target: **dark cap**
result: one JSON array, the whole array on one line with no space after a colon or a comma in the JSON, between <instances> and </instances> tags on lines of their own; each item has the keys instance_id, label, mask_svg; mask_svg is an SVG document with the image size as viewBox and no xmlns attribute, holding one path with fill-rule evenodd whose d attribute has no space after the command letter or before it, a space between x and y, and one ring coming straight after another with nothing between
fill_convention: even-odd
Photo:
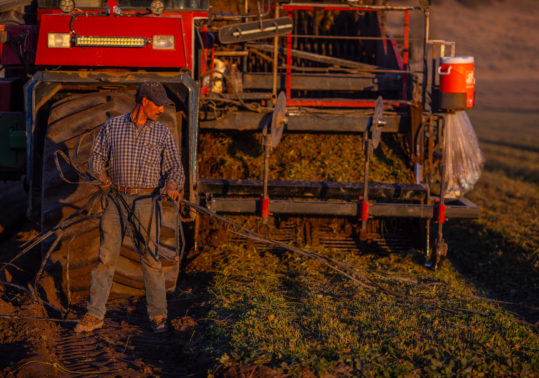
<instances>
[{"instance_id":1,"label":"dark cap","mask_svg":"<svg viewBox=\"0 0 539 378\"><path fill-rule=\"evenodd\" d=\"M160 82L154 81L146 81L141 83L137 89L136 96L136 102L141 104L143 96L147 98L157 105L159 106L163 105L174 104L173 101L168 98L166 91L164 87Z\"/></svg>"}]
</instances>

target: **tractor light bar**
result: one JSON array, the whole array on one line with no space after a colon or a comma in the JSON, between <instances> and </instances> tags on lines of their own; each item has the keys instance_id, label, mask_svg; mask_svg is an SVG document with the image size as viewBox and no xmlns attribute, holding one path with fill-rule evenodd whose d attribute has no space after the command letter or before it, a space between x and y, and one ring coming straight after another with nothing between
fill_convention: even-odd
<instances>
[{"instance_id":1,"label":"tractor light bar","mask_svg":"<svg viewBox=\"0 0 539 378\"><path fill-rule=\"evenodd\" d=\"M166 50L172 50L176 47L175 46L174 36L170 35L154 35L153 38L153 43L152 45L153 49Z\"/></svg>"},{"instance_id":2,"label":"tractor light bar","mask_svg":"<svg viewBox=\"0 0 539 378\"><path fill-rule=\"evenodd\" d=\"M71 37L69 33L48 33L47 38L47 46L50 48L70 48L71 46Z\"/></svg>"},{"instance_id":3,"label":"tractor light bar","mask_svg":"<svg viewBox=\"0 0 539 378\"><path fill-rule=\"evenodd\" d=\"M99 36L74 36L74 45L78 47L126 47L141 48L145 46L148 42L145 37L121 37Z\"/></svg>"}]
</instances>

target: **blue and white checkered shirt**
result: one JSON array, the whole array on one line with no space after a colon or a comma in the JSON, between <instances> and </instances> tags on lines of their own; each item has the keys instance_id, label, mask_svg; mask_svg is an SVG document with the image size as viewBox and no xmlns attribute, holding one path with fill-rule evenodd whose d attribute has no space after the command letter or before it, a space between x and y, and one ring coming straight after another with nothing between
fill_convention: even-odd
<instances>
[{"instance_id":1,"label":"blue and white checkered shirt","mask_svg":"<svg viewBox=\"0 0 539 378\"><path fill-rule=\"evenodd\" d=\"M167 126L157 121L148 120L144 126L139 130L131 117L131 112L107 120L95 139L89 164L90 171L97 175L110 176L113 185L131 188L154 188L164 185L164 182L175 184L180 191L183 186L185 178L180 156L174 138ZM106 174L107 167L110 172Z\"/></svg>"}]
</instances>

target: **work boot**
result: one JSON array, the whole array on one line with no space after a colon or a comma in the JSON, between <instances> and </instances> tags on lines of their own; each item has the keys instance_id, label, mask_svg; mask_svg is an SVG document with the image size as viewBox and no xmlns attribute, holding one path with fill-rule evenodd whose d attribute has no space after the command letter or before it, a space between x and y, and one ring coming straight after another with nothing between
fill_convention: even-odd
<instances>
[{"instance_id":1,"label":"work boot","mask_svg":"<svg viewBox=\"0 0 539 378\"><path fill-rule=\"evenodd\" d=\"M152 330L155 334L159 334L164 333L168 331L167 320L165 316L158 316L154 317L150 317L150 325Z\"/></svg>"},{"instance_id":2,"label":"work boot","mask_svg":"<svg viewBox=\"0 0 539 378\"><path fill-rule=\"evenodd\" d=\"M103 326L104 322L103 320L98 318L93 315L86 313L81 319L75 327L74 329L75 333L90 332Z\"/></svg>"}]
</instances>

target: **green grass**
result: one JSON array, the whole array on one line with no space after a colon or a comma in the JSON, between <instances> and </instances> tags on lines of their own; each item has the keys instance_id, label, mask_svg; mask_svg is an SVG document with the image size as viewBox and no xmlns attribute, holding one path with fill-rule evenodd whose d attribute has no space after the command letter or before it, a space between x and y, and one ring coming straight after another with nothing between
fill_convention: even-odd
<instances>
[{"instance_id":1,"label":"green grass","mask_svg":"<svg viewBox=\"0 0 539 378\"><path fill-rule=\"evenodd\" d=\"M468 197L481 207L481 217L471 222L459 222L449 229L449 240L452 251L451 259L465 274L468 280L474 283L489 295L500 299L528 303L539 307L539 298L537 294L539 286L539 193L538 189L539 165L539 113L525 112L498 112L475 110L469 113L478 135L486 160L482 176ZM534 323L539 321L539 313L520 311L520 317Z\"/></svg>"},{"instance_id":2,"label":"green grass","mask_svg":"<svg viewBox=\"0 0 539 378\"><path fill-rule=\"evenodd\" d=\"M328 270L319 262L289 254L278 256L268 253L261 256L252 249L240 246L225 245L227 257L218 263L212 293L212 309L209 317L219 321L209 321L206 342L211 341L213 358L225 364L238 361L242 364L264 365L290 373L296 373L306 368L318 375L334 372L337 366L355 375L417 375L492 374L502 372L525 375L539 370L539 362L536 353L539 344L535 333L495 305L462 296L474 290L447 264L438 272L426 272L412 262L412 254L369 259L350 255L345 260L366 270L365 274L383 287L405 294L399 297L379 290L367 290ZM421 284L406 283L384 274L389 269L392 273L421 278ZM413 296L437 301L422 302Z\"/></svg>"},{"instance_id":3,"label":"green grass","mask_svg":"<svg viewBox=\"0 0 539 378\"><path fill-rule=\"evenodd\" d=\"M252 246L229 244L214 248L208 246L200 256L211 258L213 279L208 295L210 312L205 322L205 332L196 341L196 347L205 350L213 363L209 371L229 366L265 366L280 374L304 375L307 370L318 376L325 374L371 376L475 376L492 375L533 376L539 374L539 339L537 334L538 310L487 301L471 297L475 295L539 307L538 289L539 285L538 265L539 235L538 231L539 113L484 112L476 110L469 113L479 137L487 162L480 180L468 197L481 207L481 218L471 221L449 222L445 228L449 249L448 258L436 272L422 267L423 253L415 250L383 257L335 254L317 246L316 251L357 266L356 277L381 289L367 289L329 269L318 261L291 253L257 253Z\"/></svg>"}]
</instances>

